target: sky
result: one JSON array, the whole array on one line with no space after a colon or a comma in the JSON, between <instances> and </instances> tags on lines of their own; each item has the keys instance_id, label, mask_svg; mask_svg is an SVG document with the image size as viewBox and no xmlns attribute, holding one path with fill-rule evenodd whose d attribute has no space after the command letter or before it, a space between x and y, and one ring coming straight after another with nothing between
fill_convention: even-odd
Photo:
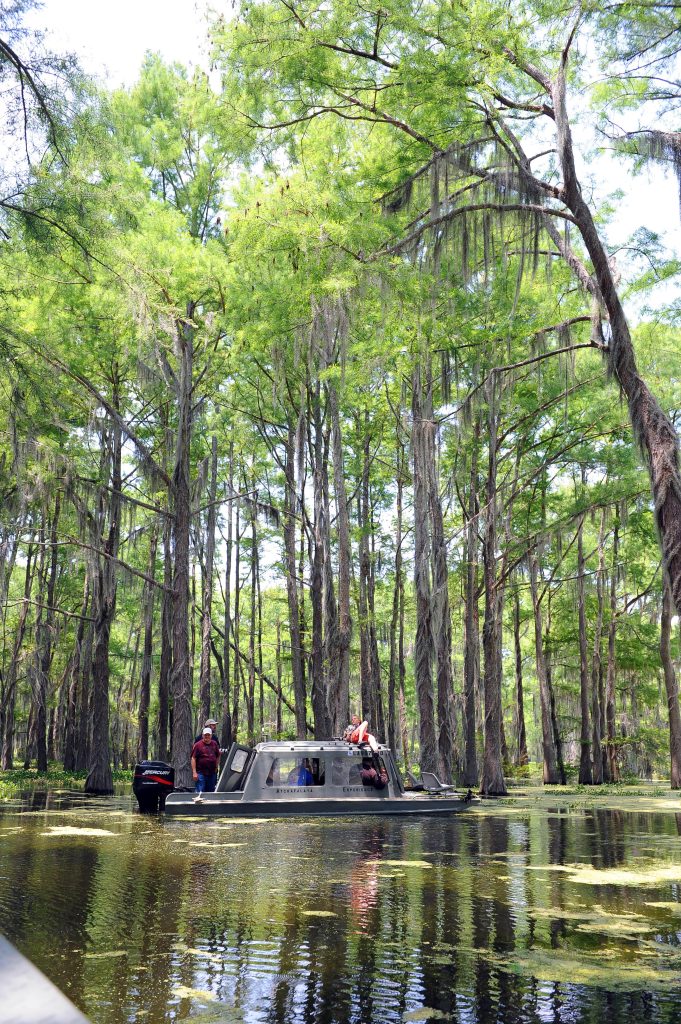
<instances>
[{"instance_id":1,"label":"sky","mask_svg":"<svg viewBox=\"0 0 681 1024\"><path fill-rule=\"evenodd\" d=\"M132 85L136 79L146 51L159 51L168 61L178 61L186 65L207 64L206 21L207 0L43 0L43 7L31 18L35 25L47 31L53 49L57 52L67 50L78 55L85 70L105 81L112 88ZM228 8L230 0L225 0L224 6ZM221 7L219 0L213 7Z\"/></svg>"}]
</instances>

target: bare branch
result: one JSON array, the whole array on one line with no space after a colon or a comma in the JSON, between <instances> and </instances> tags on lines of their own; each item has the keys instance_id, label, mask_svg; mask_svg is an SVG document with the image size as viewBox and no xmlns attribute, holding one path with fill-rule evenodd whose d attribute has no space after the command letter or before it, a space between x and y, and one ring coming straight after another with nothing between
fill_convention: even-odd
<instances>
[{"instance_id":1,"label":"bare branch","mask_svg":"<svg viewBox=\"0 0 681 1024\"><path fill-rule=\"evenodd\" d=\"M8 60L15 69L20 79L23 102L24 80L28 82L31 92L47 121L50 129L50 135L52 144L65 164L68 162L57 141L57 128L51 113L48 108L41 91L27 66L13 49L4 40L0 39L0 52L4 53Z\"/></svg>"},{"instance_id":2,"label":"bare branch","mask_svg":"<svg viewBox=\"0 0 681 1024\"><path fill-rule=\"evenodd\" d=\"M537 212L547 217L554 216L576 224L573 214L548 208L540 204L524 203L505 204L487 202L457 208L426 222L409 235L404 238L394 245L380 250L369 259L374 260L386 255L391 255L399 253L420 239L425 232L463 215L486 210L493 210L500 213L513 212Z\"/></svg>"},{"instance_id":3,"label":"bare branch","mask_svg":"<svg viewBox=\"0 0 681 1024\"><path fill-rule=\"evenodd\" d=\"M325 48L350 55L356 56L379 63L387 68L395 70L399 65L389 61L379 56L375 52L374 54L351 47L345 47L330 43L320 42L319 46Z\"/></svg>"},{"instance_id":4,"label":"bare branch","mask_svg":"<svg viewBox=\"0 0 681 1024\"><path fill-rule=\"evenodd\" d=\"M504 46L504 52L512 64L513 64L544 88L549 95L551 94L551 81L549 77L534 65L519 58L515 52Z\"/></svg>"},{"instance_id":5,"label":"bare branch","mask_svg":"<svg viewBox=\"0 0 681 1024\"><path fill-rule=\"evenodd\" d=\"M481 390L494 375L508 372L537 363L551 357L583 349L596 349L603 351L606 347L591 339L589 342L566 346L556 349L513 363L493 368L476 387L471 390L463 401L456 409L437 420L438 425L451 418L457 416L476 393ZM561 327L577 322L587 322L591 320L591 316L581 316L543 330L557 330Z\"/></svg>"}]
</instances>

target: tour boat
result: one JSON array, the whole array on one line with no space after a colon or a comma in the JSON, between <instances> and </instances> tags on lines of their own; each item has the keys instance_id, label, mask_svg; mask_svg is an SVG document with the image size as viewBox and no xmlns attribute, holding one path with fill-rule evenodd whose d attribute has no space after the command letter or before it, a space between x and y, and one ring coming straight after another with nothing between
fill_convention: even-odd
<instances>
[{"instance_id":1,"label":"tour boat","mask_svg":"<svg viewBox=\"0 0 681 1024\"><path fill-rule=\"evenodd\" d=\"M232 743L214 793L170 792L159 771L137 766L135 774L140 781L136 791L141 809L159 809L144 806L139 794L145 792L150 802L153 775L161 781L161 808L167 815L258 816L305 815L331 816L365 814L396 815L449 814L467 809L472 799L470 791L463 798L450 786L443 784L433 775L423 771L418 791L406 789L390 749L378 743L376 750L339 740L323 741L272 741L260 743L253 748ZM379 777L382 785L376 786Z\"/></svg>"}]
</instances>

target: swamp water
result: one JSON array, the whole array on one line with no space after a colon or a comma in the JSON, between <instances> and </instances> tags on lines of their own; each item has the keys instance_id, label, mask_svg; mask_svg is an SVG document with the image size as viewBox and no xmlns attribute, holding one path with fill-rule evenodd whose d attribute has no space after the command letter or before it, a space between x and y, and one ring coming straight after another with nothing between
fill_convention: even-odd
<instances>
[{"instance_id":1,"label":"swamp water","mask_svg":"<svg viewBox=\"0 0 681 1024\"><path fill-rule=\"evenodd\" d=\"M625 1024L681 1021L681 801L672 797L571 798L526 796L482 805L452 818L384 819L169 820L138 815L128 797L97 800L54 792L0 805L0 930L97 1024L185 1021L296 1024L398 1024L411 1021L451 1021L459 1024L532 1022Z\"/></svg>"}]
</instances>

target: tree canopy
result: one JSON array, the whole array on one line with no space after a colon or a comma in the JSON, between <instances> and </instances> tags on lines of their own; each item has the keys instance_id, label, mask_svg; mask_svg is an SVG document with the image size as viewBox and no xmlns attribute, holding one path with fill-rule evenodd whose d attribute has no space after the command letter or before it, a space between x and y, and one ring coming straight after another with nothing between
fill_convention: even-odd
<instances>
[{"instance_id":1,"label":"tree canopy","mask_svg":"<svg viewBox=\"0 0 681 1024\"><path fill-rule=\"evenodd\" d=\"M191 72L149 54L133 89L97 93L68 59L46 57L22 27L23 4L10 4L0 71L18 99L2 185L0 516L0 731L3 766L55 759L88 773L87 789L110 792L112 767L151 755L173 760L179 785L191 786L189 751L197 724L215 714L223 743L275 735L340 735L352 708L359 708L404 762L502 794L507 774L538 761L545 782L563 782L571 769L586 783L669 770L681 785L681 730L671 630L681 609L681 482L678 460L676 367L681 349L674 295L680 260L643 223L625 247L610 243L618 203L601 171L616 162L618 187L654 158L678 168L676 10L661 4L435 4L394 0L373 10L347 0L323 4L260 0L216 18L211 29L213 73Z\"/></svg>"}]
</instances>

